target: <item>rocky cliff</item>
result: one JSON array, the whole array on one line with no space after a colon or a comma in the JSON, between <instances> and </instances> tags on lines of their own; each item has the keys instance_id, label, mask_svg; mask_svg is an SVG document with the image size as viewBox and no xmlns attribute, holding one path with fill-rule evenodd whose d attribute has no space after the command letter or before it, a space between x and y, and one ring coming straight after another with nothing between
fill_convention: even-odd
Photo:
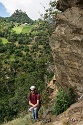
<instances>
[{"instance_id":1,"label":"rocky cliff","mask_svg":"<svg viewBox=\"0 0 83 125\"><path fill-rule=\"evenodd\" d=\"M81 98L83 95L83 0L58 0L57 5L57 9L58 9L62 12L58 14L56 18L56 25L55 30L50 40L50 44L52 51L53 57L55 64L55 73L56 79L59 84L64 87L66 86L70 86L74 89L75 93L79 97Z\"/></svg>"}]
</instances>

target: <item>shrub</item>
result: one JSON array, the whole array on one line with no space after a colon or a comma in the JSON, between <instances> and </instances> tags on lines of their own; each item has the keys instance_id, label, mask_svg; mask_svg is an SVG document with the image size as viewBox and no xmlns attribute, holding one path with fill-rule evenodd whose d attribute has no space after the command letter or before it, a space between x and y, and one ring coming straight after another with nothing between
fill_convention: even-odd
<instances>
[{"instance_id":1,"label":"shrub","mask_svg":"<svg viewBox=\"0 0 83 125\"><path fill-rule=\"evenodd\" d=\"M74 96L75 96L71 88L67 88L66 90L60 89L57 94L55 100L53 109L53 113L57 115L58 115L68 109L69 106L74 103L75 99Z\"/></svg>"}]
</instances>

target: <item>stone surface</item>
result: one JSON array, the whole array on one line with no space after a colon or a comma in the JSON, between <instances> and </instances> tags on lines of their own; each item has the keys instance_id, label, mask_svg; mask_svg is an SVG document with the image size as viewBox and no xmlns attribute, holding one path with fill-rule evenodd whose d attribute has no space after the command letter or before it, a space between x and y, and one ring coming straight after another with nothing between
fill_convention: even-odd
<instances>
[{"instance_id":1,"label":"stone surface","mask_svg":"<svg viewBox=\"0 0 83 125\"><path fill-rule=\"evenodd\" d=\"M74 6L76 6L83 5L83 0L58 0L56 8L61 11L65 11L65 10Z\"/></svg>"},{"instance_id":2,"label":"stone surface","mask_svg":"<svg viewBox=\"0 0 83 125\"><path fill-rule=\"evenodd\" d=\"M70 106L67 111L66 111L60 115L55 118L55 122L52 123L52 125L83 125L83 101L79 102L78 102Z\"/></svg>"},{"instance_id":3,"label":"stone surface","mask_svg":"<svg viewBox=\"0 0 83 125\"><path fill-rule=\"evenodd\" d=\"M74 90L78 97L81 97L83 94L83 6L82 6L83 1L79 0L68 0L64 2L67 4L68 4L67 9L64 8L63 3L64 0L60 0L57 2L61 2L62 1L61 5L64 9L65 11L57 15L56 22L56 27L54 32L50 40L50 44L52 51L53 56L55 65L55 76L57 81L60 85L65 87L66 86L71 86ZM80 3L81 5L77 6L74 6L78 3ZM70 6L68 2L72 3L71 4ZM71 6L71 8L68 7Z\"/></svg>"}]
</instances>

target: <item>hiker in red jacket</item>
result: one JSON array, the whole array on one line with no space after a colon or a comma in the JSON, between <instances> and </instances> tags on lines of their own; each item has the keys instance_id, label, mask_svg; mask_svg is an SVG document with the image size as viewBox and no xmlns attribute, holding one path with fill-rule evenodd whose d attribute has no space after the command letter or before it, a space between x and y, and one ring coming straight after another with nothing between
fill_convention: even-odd
<instances>
[{"instance_id":1,"label":"hiker in red jacket","mask_svg":"<svg viewBox=\"0 0 83 125\"><path fill-rule=\"evenodd\" d=\"M29 105L32 107L28 110L32 112L32 118L36 121L38 121L38 112L40 108L40 94L36 93L35 86L31 86L30 89L30 94L28 98L29 102Z\"/></svg>"}]
</instances>

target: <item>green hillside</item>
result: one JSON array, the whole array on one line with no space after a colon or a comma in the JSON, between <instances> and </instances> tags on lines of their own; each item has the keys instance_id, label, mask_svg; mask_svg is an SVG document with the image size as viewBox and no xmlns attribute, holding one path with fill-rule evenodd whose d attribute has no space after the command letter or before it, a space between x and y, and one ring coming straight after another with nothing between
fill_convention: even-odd
<instances>
[{"instance_id":1,"label":"green hillside","mask_svg":"<svg viewBox=\"0 0 83 125\"><path fill-rule=\"evenodd\" d=\"M29 33L34 26L35 25L27 25L29 26L23 25L19 25L21 26L16 26L13 28L11 29L14 31L18 34L22 33L26 34L24 33Z\"/></svg>"},{"instance_id":2,"label":"green hillside","mask_svg":"<svg viewBox=\"0 0 83 125\"><path fill-rule=\"evenodd\" d=\"M15 27L15 22L8 25L9 23L5 21L4 20L4 24L2 20L0 23L2 26L0 29L1 40L0 41L0 55L1 59L0 64L0 113L0 123L4 122L4 120L7 121L9 121L13 119L13 117L17 117L19 113L20 113L28 109L29 105L27 105L28 102L27 97L29 93L29 89L31 85L33 85L37 86L38 92L41 92L43 104L44 103L48 101L47 93L45 90L46 83L45 80L45 75L49 81L53 76L53 69L49 70L49 65L53 65L53 61L49 44L49 34L47 29L48 25L43 21L41 19L41 22L38 22L34 25L30 25L26 26L22 25L17 27ZM46 99L44 99L45 97L46 94ZM13 27L13 32L12 30ZM42 94L44 93L45 95ZM36 28L35 26L36 24Z\"/></svg>"},{"instance_id":3,"label":"green hillside","mask_svg":"<svg viewBox=\"0 0 83 125\"><path fill-rule=\"evenodd\" d=\"M34 25L27 25L29 26L24 26L22 30L22 33L30 33L31 31L34 27Z\"/></svg>"},{"instance_id":4,"label":"green hillside","mask_svg":"<svg viewBox=\"0 0 83 125\"><path fill-rule=\"evenodd\" d=\"M41 95L41 100L43 104L47 103L49 102L48 95L48 94L45 88L46 88L47 82L49 82L52 78L54 74L53 70L54 69L49 67L53 67L53 59L50 46L49 43L49 38L52 33L53 33L54 27L53 29L53 24L48 21L40 19L34 22L24 13L20 10L21 11L16 10L14 14L13 13L11 17L5 18L0 18L0 68L0 124L10 121L19 116L21 113L26 111L29 107L27 97L29 94L31 85L35 85L37 87L37 91L42 94ZM21 125L20 123L17 125ZM23 25L26 24L28 25Z\"/></svg>"},{"instance_id":5,"label":"green hillside","mask_svg":"<svg viewBox=\"0 0 83 125\"><path fill-rule=\"evenodd\" d=\"M18 10L18 9L7 19L10 21L17 22L18 23L22 23L20 24L25 23L31 24L35 22L27 16L29 15L25 14L27 13L22 11L23 10Z\"/></svg>"},{"instance_id":6,"label":"green hillside","mask_svg":"<svg viewBox=\"0 0 83 125\"><path fill-rule=\"evenodd\" d=\"M11 29L16 32L18 34L20 34L22 32L23 28L23 26L18 26Z\"/></svg>"}]
</instances>

